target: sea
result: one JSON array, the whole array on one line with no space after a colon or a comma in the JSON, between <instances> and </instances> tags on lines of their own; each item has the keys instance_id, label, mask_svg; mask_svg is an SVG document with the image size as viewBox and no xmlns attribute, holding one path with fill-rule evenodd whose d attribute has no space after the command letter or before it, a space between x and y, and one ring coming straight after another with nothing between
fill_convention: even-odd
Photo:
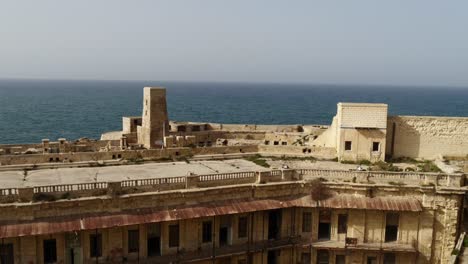
<instances>
[{"instance_id":1,"label":"sea","mask_svg":"<svg viewBox=\"0 0 468 264\"><path fill-rule=\"evenodd\" d=\"M142 114L142 104L143 86L162 86L167 88L168 111L170 120L230 123L269 124L318 124L329 125L336 112L336 103L341 102L360 102L385 103L389 105L389 115L468 116L468 88L360 85L299 84L289 83L235 83L201 82L145 81L46 80L22 80L2 79L0 83L0 144L8 144L40 142L44 138L55 140L62 137L72 140L84 137L98 139L103 132L120 130L122 116L137 116Z\"/></svg>"}]
</instances>

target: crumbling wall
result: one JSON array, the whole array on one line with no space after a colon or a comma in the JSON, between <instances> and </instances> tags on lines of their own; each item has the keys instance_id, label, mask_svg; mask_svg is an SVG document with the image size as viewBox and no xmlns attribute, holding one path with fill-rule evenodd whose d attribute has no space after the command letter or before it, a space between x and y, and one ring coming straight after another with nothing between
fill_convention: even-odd
<instances>
[{"instance_id":1,"label":"crumbling wall","mask_svg":"<svg viewBox=\"0 0 468 264\"><path fill-rule=\"evenodd\" d=\"M448 117L400 116L392 116L388 118L387 133L387 144L386 153L395 157L406 157L432 159L436 158L440 155L445 156L464 156L468 155L468 118Z\"/></svg>"}]
</instances>

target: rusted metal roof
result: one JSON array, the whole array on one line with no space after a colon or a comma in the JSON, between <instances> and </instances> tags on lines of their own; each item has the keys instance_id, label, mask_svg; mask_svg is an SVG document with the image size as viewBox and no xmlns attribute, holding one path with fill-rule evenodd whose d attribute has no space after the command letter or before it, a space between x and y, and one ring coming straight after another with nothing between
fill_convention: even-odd
<instances>
[{"instance_id":1,"label":"rusted metal roof","mask_svg":"<svg viewBox=\"0 0 468 264\"><path fill-rule=\"evenodd\" d=\"M89 230L131 225L169 221L223 215L243 213L293 207L317 207L335 209L357 209L374 210L397 211L423 211L419 201L413 198L383 197L373 198L348 195L337 195L317 203L309 195L298 197L286 197L274 199L242 199L218 201L208 203L187 205L170 208L157 208L134 210L126 212L121 212L113 214L85 215L58 218L36 219L38 220L19 222L6 222L0 223L0 238L47 234L67 232L83 230Z\"/></svg>"}]
</instances>

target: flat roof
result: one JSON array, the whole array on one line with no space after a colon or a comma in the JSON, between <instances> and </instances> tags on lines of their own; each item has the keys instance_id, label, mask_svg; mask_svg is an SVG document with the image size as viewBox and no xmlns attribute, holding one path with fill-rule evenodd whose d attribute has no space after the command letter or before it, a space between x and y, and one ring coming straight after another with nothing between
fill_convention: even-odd
<instances>
[{"instance_id":1,"label":"flat roof","mask_svg":"<svg viewBox=\"0 0 468 264\"><path fill-rule=\"evenodd\" d=\"M6 171L0 172L0 184L1 188L16 188L68 184L119 181L138 179L161 178L170 177L185 176L191 173L200 175L237 172L254 171L265 171L267 169L247 160L237 159L219 161L215 160L207 161L176 162L162 163L148 163L137 165L104 166L100 167L70 168L41 169L28 171L26 178L23 171Z\"/></svg>"}]
</instances>

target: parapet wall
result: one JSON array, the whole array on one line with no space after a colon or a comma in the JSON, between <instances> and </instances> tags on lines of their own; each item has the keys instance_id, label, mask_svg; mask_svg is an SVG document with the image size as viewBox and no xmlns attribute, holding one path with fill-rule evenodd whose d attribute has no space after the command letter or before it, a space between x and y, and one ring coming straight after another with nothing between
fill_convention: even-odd
<instances>
[{"instance_id":1,"label":"parapet wall","mask_svg":"<svg viewBox=\"0 0 468 264\"><path fill-rule=\"evenodd\" d=\"M432 159L436 158L440 155L445 156L464 156L468 155L468 118L456 117L404 116L389 116L387 128L387 149L386 153L395 157L406 157Z\"/></svg>"}]
</instances>

